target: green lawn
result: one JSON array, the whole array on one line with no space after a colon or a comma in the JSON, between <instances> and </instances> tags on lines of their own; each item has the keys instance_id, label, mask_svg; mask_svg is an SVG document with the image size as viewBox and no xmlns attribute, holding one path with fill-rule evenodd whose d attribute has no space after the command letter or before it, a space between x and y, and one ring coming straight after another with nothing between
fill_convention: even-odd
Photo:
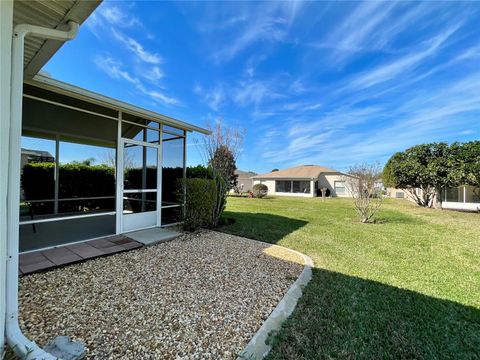
<instances>
[{"instance_id":1,"label":"green lawn","mask_svg":"<svg viewBox=\"0 0 480 360\"><path fill-rule=\"evenodd\" d=\"M320 199L282 198L261 199L229 198L225 216L235 218L237 222L221 229L222 231L285 246L309 255L315 263L312 279L292 316L273 340L274 347L268 359L323 359L327 358L370 359L422 358L427 359L480 359L480 214L420 209L406 200L388 199L377 217L379 224L361 224L357 220L349 199L329 199L324 203Z\"/></svg>"}]
</instances>

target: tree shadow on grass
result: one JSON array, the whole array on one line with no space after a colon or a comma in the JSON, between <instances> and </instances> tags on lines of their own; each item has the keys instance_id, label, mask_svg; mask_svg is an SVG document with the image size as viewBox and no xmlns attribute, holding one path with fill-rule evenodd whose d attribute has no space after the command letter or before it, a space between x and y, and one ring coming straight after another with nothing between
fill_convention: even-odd
<instances>
[{"instance_id":1,"label":"tree shadow on grass","mask_svg":"<svg viewBox=\"0 0 480 360\"><path fill-rule=\"evenodd\" d=\"M274 347L268 359L409 359L480 359L480 310L454 302L435 298L415 292L376 282L321 269L313 269L313 278L291 317L284 324L282 329L272 341Z\"/></svg>"},{"instance_id":2,"label":"tree shadow on grass","mask_svg":"<svg viewBox=\"0 0 480 360\"><path fill-rule=\"evenodd\" d=\"M222 232L245 237L269 243L276 243L282 239L287 235L297 230L307 224L308 222L303 220L295 219L277 215L261 213L257 213L235 212L225 211L223 217L226 218L235 218L235 223L221 227L218 230Z\"/></svg>"},{"instance_id":3,"label":"tree shadow on grass","mask_svg":"<svg viewBox=\"0 0 480 360\"><path fill-rule=\"evenodd\" d=\"M397 224L420 225L428 223L419 217L403 213L399 211L381 208L379 212L375 216L376 222L381 223L379 224L386 223Z\"/></svg>"}]
</instances>

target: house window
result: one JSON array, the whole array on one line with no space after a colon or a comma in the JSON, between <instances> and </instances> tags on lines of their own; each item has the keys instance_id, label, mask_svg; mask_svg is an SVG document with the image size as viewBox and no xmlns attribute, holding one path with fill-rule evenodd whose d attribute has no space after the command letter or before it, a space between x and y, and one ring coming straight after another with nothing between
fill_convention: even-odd
<instances>
[{"instance_id":1,"label":"house window","mask_svg":"<svg viewBox=\"0 0 480 360\"><path fill-rule=\"evenodd\" d=\"M291 181L277 180L275 182L275 192L281 192L288 193L292 192L291 183L292 183Z\"/></svg>"},{"instance_id":2,"label":"house window","mask_svg":"<svg viewBox=\"0 0 480 360\"><path fill-rule=\"evenodd\" d=\"M447 188L446 190L446 194L445 198L447 202L463 202L463 188L462 191L459 191L460 188L456 187L453 188ZM460 197L459 195L460 193Z\"/></svg>"},{"instance_id":3,"label":"house window","mask_svg":"<svg viewBox=\"0 0 480 360\"><path fill-rule=\"evenodd\" d=\"M346 181L335 181L334 183L335 193L338 195L342 195L346 193L345 182Z\"/></svg>"},{"instance_id":4,"label":"house window","mask_svg":"<svg viewBox=\"0 0 480 360\"><path fill-rule=\"evenodd\" d=\"M309 194L310 192L310 181L293 181L293 193L300 193Z\"/></svg>"},{"instance_id":5,"label":"house window","mask_svg":"<svg viewBox=\"0 0 480 360\"><path fill-rule=\"evenodd\" d=\"M398 198L404 198L404 193L400 191L398 191L395 193L395 197Z\"/></svg>"}]
</instances>

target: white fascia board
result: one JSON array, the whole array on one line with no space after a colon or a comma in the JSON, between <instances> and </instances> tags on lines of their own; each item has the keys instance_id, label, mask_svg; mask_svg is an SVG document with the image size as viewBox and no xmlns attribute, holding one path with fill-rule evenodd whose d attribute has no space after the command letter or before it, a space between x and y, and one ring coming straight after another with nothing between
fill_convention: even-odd
<instances>
[{"instance_id":1,"label":"white fascia board","mask_svg":"<svg viewBox=\"0 0 480 360\"><path fill-rule=\"evenodd\" d=\"M40 75L36 75L32 80L27 80L25 83L85 101L114 109L118 111L123 111L133 115L141 117L149 120L161 122L161 123L186 130L191 132L193 131L208 135L212 133L207 129L203 128L160 114L109 97L48 77Z\"/></svg>"}]
</instances>

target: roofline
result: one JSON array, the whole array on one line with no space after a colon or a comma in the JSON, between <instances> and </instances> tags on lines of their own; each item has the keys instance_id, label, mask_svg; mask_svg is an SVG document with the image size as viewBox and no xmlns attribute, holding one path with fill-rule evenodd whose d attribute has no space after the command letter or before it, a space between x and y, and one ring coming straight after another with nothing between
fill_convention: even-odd
<instances>
[{"instance_id":1,"label":"roofline","mask_svg":"<svg viewBox=\"0 0 480 360\"><path fill-rule=\"evenodd\" d=\"M207 135L211 135L211 131L207 129L193 125L149 110L144 109L110 97L91 91L42 75L36 75L33 79L24 81L25 83L62 94L103 106L114 108L119 111L124 111L136 116L142 117L150 120L159 121L165 124L184 129L191 132L194 131Z\"/></svg>"},{"instance_id":2,"label":"roofline","mask_svg":"<svg viewBox=\"0 0 480 360\"><path fill-rule=\"evenodd\" d=\"M313 180L318 179L321 175L328 174L338 174L346 176L350 176L353 177L352 175L338 171L323 171L318 174L318 176L312 177L306 177L286 176L264 176L272 173L269 173L261 175L252 176L251 179L288 179L309 180Z\"/></svg>"},{"instance_id":3,"label":"roofline","mask_svg":"<svg viewBox=\"0 0 480 360\"><path fill-rule=\"evenodd\" d=\"M63 46L64 42L48 39L43 44L24 69L24 77L30 79L35 76L38 72L53 56L57 52L59 48ZM68 11L55 29L64 30L67 25L68 21L73 19L80 20L80 24L84 22L94 11L100 4L103 0L91 0L87 1L79 1L73 4L73 5Z\"/></svg>"}]
</instances>

